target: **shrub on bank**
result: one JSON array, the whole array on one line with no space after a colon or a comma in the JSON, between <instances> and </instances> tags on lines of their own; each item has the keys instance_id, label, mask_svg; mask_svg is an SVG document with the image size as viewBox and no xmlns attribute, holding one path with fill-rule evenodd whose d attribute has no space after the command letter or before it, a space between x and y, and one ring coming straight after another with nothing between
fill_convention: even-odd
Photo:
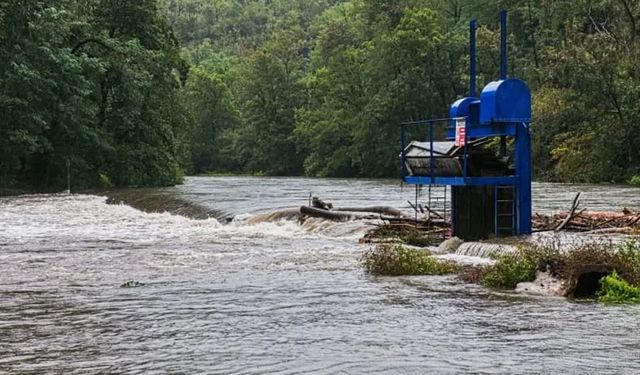
<instances>
[{"instance_id":1,"label":"shrub on bank","mask_svg":"<svg viewBox=\"0 0 640 375\"><path fill-rule=\"evenodd\" d=\"M618 246L618 250L617 255L619 264L618 273L625 272L622 276L627 281L636 286L640 287L640 242L634 239L625 242Z\"/></svg>"},{"instance_id":2,"label":"shrub on bank","mask_svg":"<svg viewBox=\"0 0 640 375\"><path fill-rule=\"evenodd\" d=\"M528 256L523 251L515 254L502 255L497 258L497 262L483 273L479 278L481 284L489 287L500 288L515 288L518 283L523 282L528 282L534 280L537 267L537 262Z\"/></svg>"},{"instance_id":3,"label":"shrub on bank","mask_svg":"<svg viewBox=\"0 0 640 375\"><path fill-rule=\"evenodd\" d=\"M420 249L411 249L401 245L395 244L380 244L367 250L362 257L362 263L366 271L372 274L379 275L397 276L404 275L441 275L455 273L459 268L454 262L439 260L431 256L428 251Z\"/></svg>"},{"instance_id":4,"label":"shrub on bank","mask_svg":"<svg viewBox=\"0 0 640 375\"><path fill-rule=\"evenodd\" d=\"M629 184L637 186L640 186L640 175L633 175L628 181Z\"/></svg>"},{"instance_id":5,"label":"shrub on bank","mask_svg":"<svg viewBox=\"0 0 640 375\"><path fill-rule=\"evenodd\" d=\"M640 303L640 242L631 240L617 245L610 242L596 242L577 244L566 250L555 244L538 245L522 247L514 254L508 254L497 257L494 266L462 267L453 262L438 260L427 251L422 249L411 249L399 244L380 244L366 251L361 260L366 271L372 274L393 276L406 275L439 275L457 272L461 280L495 288L515 288L519 282L529 282L535 279L536 271L544 271L565 282L567 295L572 295L582 275L591 272L608 274L600 280L600 291L596 293L599 301L609 303Z\"/></svg>"},{"instance_id":6,"label":"shrub on bank","mask_svg":"<svg viewBox=\"0 0 640 375\"><path fill-rule=\"evenodd\" d=\"M632 239L621 244L613 244L612 242L602 241L576 244L564 251L556 244L536 245L522 249L523 255L536 263L536 269L549 272L555 277L566 280L572 280L586 268L596 266L617 271L618 275L633 285L640 285L640 242Z\"/></svg>"},{"instance_id":7,"label":"shrub on bank","mask_svg":"<svg viewBox=\"0 0 640 375\"><path fill-rule=\"evenodd\" d=\"M623 279L614 271L610 275L603 277L600 281L601 288L597 295L600 302L615 304L630 303L640 303L640 288L630 285L627 281Z\"/></svg>"}]
</instances>

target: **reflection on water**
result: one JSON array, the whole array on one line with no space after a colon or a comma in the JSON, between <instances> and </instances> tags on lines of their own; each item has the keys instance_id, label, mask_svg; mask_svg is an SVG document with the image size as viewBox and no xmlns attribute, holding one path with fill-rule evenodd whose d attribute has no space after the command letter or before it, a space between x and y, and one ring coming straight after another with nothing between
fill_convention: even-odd
<instances>
[{"instance_id":1,"label":"reflection on water","mask_svg":"<svg viewBox=\"0 0 640 375\"><path fill-rule=\"evenodd\" d=\"M213 218L198 220L168 213L146 213L124 205L107 205L104 197L85 195L44 195L0 199L0 373L314 373L561 373L635 373L640 371L640 306L615 307L550 298L533 298L461 284L451 277L371 277L363 274L357 262L363 248L355 241L367 227L359 223L338 224L316 221L301 226L293 220L249 225L245 220L257 213L305 204L310 193L345 206L384 204L404 209L415 192L392 181L244 178L191 178L181 187L152 190L148 194L173 197L201 211L238 217L225 226ZM535 184L536 211L565 209L575 192L583 191L583 207L600 210L640 208L640 194L633 188L602 186L562 186ZM120 288L129 279L146 284L136 288ZM172 212L181 205L172 202L167 209Z\"/></svg>"}]
</instances>

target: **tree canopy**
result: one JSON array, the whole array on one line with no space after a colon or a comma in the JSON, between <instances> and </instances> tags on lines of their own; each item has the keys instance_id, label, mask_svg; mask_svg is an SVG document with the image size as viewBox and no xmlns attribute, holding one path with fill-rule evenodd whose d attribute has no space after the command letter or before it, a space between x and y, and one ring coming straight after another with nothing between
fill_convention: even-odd
<instances>
[{"instance_id":1,"label":"tree canopy","mask_svg":"<svg viewBox=\"0 0 640 375\"><path fill-rule=\"evenodd\" d=\"M445 116L452 101L467 94L467 20L478 18L478 62L480 87L499 76L498 11L509 10L510 75L528 81L534 96L533 147L536 175L542 179L579 182L625 181L640 173L640 25L640 3L628 0L533 1L529 0L149 0L137 1L5 0L0 5L0 186L24 185L46 190L64 187L67 162L74 175L74 187L171 185L179 182L182 173L225 172L283 175L392 177L398 175L399 122Z\"/></svg>"}]
</instances>

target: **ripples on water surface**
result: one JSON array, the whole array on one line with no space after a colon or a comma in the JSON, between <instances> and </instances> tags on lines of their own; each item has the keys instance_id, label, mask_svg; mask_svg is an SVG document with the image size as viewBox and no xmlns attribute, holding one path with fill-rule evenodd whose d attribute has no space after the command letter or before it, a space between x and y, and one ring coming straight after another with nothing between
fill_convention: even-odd
<instances>
[{"instance_id":1,"label":"ripples on water surface","mask_svg":"<svg viewBox=\"0 0 640 375\"><path fill-rule=\"evenodd\" d=\"M0 373L327 373L640 373L640 308L636 306L613 307L553 298L533 298L490 291L478 286L460 284L450 277L371 278L363 274L357 263L362 249L356 240L366 228L361 225L314 223L302 227L291 221L245 225L240 219L224 226L214 219L196 220L164 213L146 213L124 205L106 205L106 198L88 195L0 198ZM381 181L245 178L189 178L184 186L146 192L180 198L209 210L244 217L274 209L304 204L310 192L344 206L382 204L403 208L414 193L410 188L400 189L398 183ZM592 186L563 187L556 185L536 184L536 211L552 211L565 208L576 191L584 191L583 206L599 210L640 208L640 195L636 189ZM128 279L145 283L139 288L119 288Z\"/></svg>"}]
</instances>

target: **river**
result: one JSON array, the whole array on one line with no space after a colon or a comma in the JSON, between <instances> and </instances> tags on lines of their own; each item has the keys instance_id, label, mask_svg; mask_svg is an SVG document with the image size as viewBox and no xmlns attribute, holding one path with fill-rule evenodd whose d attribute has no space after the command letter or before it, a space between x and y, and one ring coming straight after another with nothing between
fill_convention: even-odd
<instances>
[{"instance_id":1,"label":"river","mask_svg":"<svg viewBox=\"0 0 640 375\"><path fill-rule=\"evenodd\" d=\"M304 205L311 193L345 207L381 204L407 209L407 200L414 198L414 190L395 181L287 178L191 177L181 186L132 193L181 202L211 213L219 218L195 219L169 213L147 213L123 204L106 204L106 197L91 195L37 195L0 198L0 373L80 373L280 373L349 373L473 373L486 374L535 373L640 373L640 306L605 306L594 302L525 296L461 283L453 277L372 277L363 273L358 260L365 247L356 242L367 227L363 223L339 224L317 221L301 225L294 221L265 222L249 225L246 219L273 209ZM632 187L534 184L534 210L544 212L566 209L576 191L583 191L583 207L596 210L640 209L640 191ZM138 288L119 287L130 280L142 283Z\"/></svg>"}]
</instances>

